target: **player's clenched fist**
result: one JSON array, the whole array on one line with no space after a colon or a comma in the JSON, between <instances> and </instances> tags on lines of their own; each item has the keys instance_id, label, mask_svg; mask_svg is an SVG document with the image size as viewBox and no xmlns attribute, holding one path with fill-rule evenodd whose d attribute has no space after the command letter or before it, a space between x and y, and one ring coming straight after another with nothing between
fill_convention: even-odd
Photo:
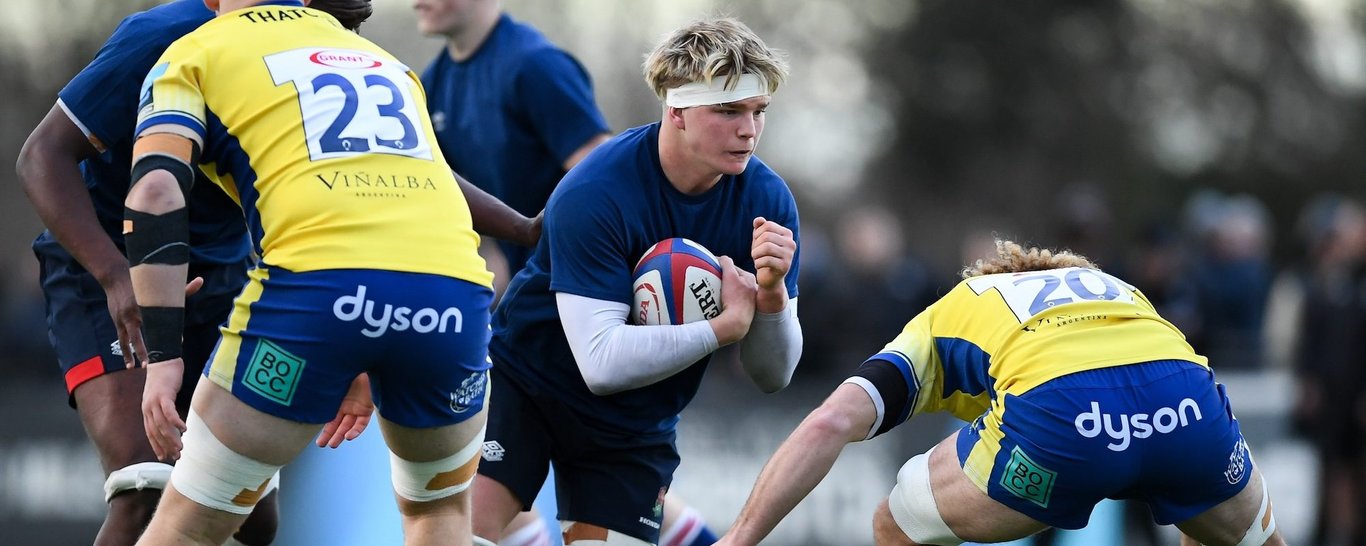
<instances>
[{"instance_id":1,"label":"player's clenched fist","mask_svg":"<svg viewBox=\"0 0 1366 546\"><path fill-rule=\"evenodd\" d=\"M790 229L760 216L753 219L753 233L751 255L755 265L756 279L759 291L757 304L759 312L772 313L782 310L786 304L787 297L784 279L791 268L796 250L796 242Z\"/></svg>"}]
</instances>

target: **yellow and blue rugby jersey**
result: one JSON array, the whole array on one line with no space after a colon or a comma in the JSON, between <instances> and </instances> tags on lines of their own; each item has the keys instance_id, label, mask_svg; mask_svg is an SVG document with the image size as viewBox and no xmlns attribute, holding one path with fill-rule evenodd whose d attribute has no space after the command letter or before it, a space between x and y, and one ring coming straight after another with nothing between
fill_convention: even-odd
<instances>
[{"instance_id":1,"label":"yellow and blue rugby jersey","mask_svg":"<svg viewBox=\"0 0 1366 546\"><path fill-rule=\"evenodd\" d=\"M869 360L885 360L895 365L907 382L911 398L901 415L885 415L870 436L906 420L912 415L943 410L970 422L1004 399L1005 394L1019 395L1056 377L1080 371L1157 360L1184 360L1207 366L1207 358L1196 354L1176 327L1160 317L1140 291L1116 277L1094 269L1068 268L981 276L961 281L954 289L910 321L899 336Z\"/></svg>"},{"instance_id":2,"label":"yellow and blue rugby jersey","mask_svg":"<svg viewBox=\"0 0 1366 546\"><path fill-rule=\"evenodd\" d=\"M493 277L476 251L478 243L466 201L436 144L420 82L412 71L376 45L344 29L331 16L293 1L278 0L220 15L169 46L144 83L138 130L139 135L172 132L202 142L201 169L241 205L259 255L266 264L297 272L328 269L377 269L445 275L489 286Z\"/></svg>"}]
</instances>

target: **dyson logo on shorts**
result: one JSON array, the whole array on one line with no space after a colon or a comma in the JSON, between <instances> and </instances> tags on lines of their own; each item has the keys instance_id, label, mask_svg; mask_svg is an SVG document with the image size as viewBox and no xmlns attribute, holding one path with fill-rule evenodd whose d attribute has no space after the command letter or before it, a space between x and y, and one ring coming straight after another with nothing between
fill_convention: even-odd
<instances>
[{"instance_id":1,"label":"dyson logo on shorts","mask_svg":"<svg viewBox=\"0 0 1366 546\"><path fill-rule=\"evenodd\" d=\"M1118 443L1107 444L1107 448L1117 452L1126 450L1132 438L1147 438L1155 432L1163 434L1169 433L1177 428L1187 426L1189 422L1188 413L1193 414L1195 422L1201 420L1202 416L1197 403L1190 398L1184 398L1176 408L1162 407L1150 415L1146 413L1128 414L1118 414L1102 413L1098 402L1092 401L1090 411L1079 414L1074 421L1076 430L1084 437L1095 438L1103 431Z\"/></svg>"},{"instance_id":2,"label":"dyson logo on shorts","mask_svg":"<svg viewBox=\"0 0 1366 546\"><path fill-rule=\"evenodd\" d=\"M452 307L441 310L430 308L413 309L408 307L394 307L389 304L383 304L382 310L376 312L377 302L366 298L367 286L359 285L357 294L338 297L333 306L334 315L340 320L350 322L363 318L370 328L361 328L361 333L372 338L380 337L391 328L395 331L405 331L410 328L419 333L429 333L433 331L444 333L449 330L455 333L462 332L463 316L459 309Z\"/></svg>"}]
</instances>

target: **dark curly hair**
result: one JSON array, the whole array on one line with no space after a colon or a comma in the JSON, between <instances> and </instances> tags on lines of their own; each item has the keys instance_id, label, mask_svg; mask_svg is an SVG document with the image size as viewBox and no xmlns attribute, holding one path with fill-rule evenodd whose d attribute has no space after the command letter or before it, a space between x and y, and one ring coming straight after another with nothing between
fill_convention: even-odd
<instances>
[{"instance_id":1,"label":"dark curly hair","mask_svg":"<svg viewBox=\"0 0 1366 546\"><path fill-rule=\"evenodd\" d=\"M362 22L366 21L373 14L373 8L370 0L312 0L307 6L322 11L334 16L342 26L351 31L357 31Z\"/></svg>"}]
</instances>

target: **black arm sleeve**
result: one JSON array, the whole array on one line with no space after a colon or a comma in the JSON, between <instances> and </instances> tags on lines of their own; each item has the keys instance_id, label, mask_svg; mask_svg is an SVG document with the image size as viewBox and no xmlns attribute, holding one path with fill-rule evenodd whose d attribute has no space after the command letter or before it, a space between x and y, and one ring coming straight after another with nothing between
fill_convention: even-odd
<instances>
[{"instance_id":1,"label":"black arm sleeve","mask_svg":"<svg viewBox=\"0 0 1366 546\"><path fill-rule=\"evenodd\" d=\"M869 438L880 435L906 420L914 407L920 390L903 375L902 371L894 364L886 360L874 358L864 362L847 382L853 382L870 391L869 393L878 409L879 414ZM861 377L862 381L854 380Z\"/></svg>"}]
</instances>

